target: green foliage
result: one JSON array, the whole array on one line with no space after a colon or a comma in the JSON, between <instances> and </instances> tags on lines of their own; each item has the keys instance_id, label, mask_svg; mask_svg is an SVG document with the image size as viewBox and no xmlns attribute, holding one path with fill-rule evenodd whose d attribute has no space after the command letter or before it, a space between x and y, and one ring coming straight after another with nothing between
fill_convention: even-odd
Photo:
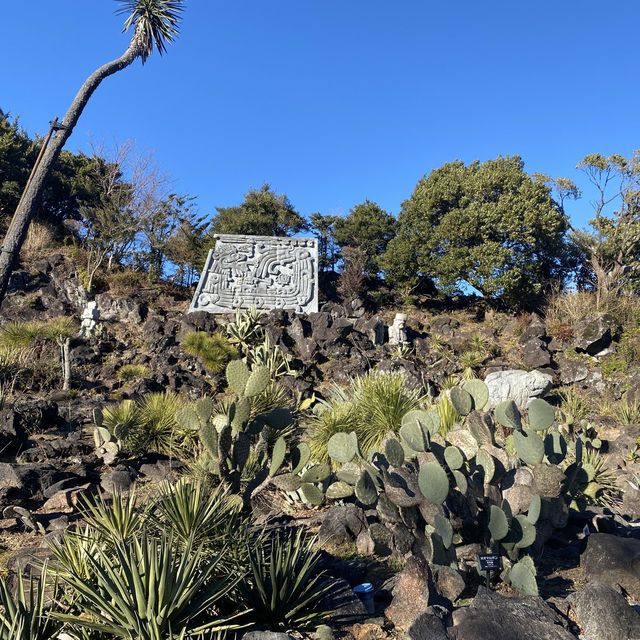
<instances>
[{"instance_id":1,"label":"green foliage","mask_svg":"<svg viewBox=\"0 0 640 640\"><path fill-rule=\"evenodd\" d=\"M51 617L50 612L55 609L55 604L50 598L57 593L57 582L51 580L48 568L45 563L37 577L32 572L25 587L25 578L20 575L17 580L17 589L15 595L10 589L5 578L0 579L0 640L54 640L58 638L62 625Z\"/></svg>"},{"instance_id":2,"label":"green foliage","mask_svg":"<svg viewBox=\"0 0 640 640\"><path fill-rule=\"evenodd\" d=\"M174 455L189 447L190 443L183 440L179 432L176 417L177 412L184 404L177 394L169 392L146 394L138 404L138 410L137 423L134 429L130 431L125 441L126 447L133 453L157 452L170 455Z\"/></svg>"},{"instance_id":3,"label":"green foliage","mask_svg":"<svg viewBox=\"0 0 640 640\"><path fill-rule=\"evenodd\" d=\"M210 334L199 331L191 331L184 336L181 342L181 346L184 352L199 358L203 364L211 373L216 374L225 369L226 365L238 355L236 350L225 336L219 333Z\"/></svg>"},{"instance_id":4,"label":"green foliage","mask_svg":"<svg viewBox=\"0 0 640 640\"><path fill-rule=\"evenodd\" d=\"M231 234L267 236L285 236L295 234L307 228L304 218L295 209L285 194L279 195L274 192L269 185L265 184L259 189L252 189L245 195L245 199L239 206L231 207L220 207L216 209L217 213L212 220L211 227L212 234Z\"/></svg>"},{"instance_id":5,"label":"green foliage","mask_svg":"<svg viewBox=\"0 0 640 640\"><path fill-rule=\"evenodd\" d=\"M403 374L372 371L365 375L354 379L346 391L334 389L333 395L328 401L319 403L316 413L310 420L307 426L310 433L310 445L315 460L328 460L327 443L334 434L355 432L359 443L365 455L380 449L386 438L399 433L404 415L420 406L422 399L420 392L409 387Z\"/></svg>"},{"instance_id":6,"label":"green foliage","mask_svg":"<svg viewBox=\"0 0 640 640\"><path fill-rule=\"evenodd\" d=\"M149 369L145 365L127 364L129 365L124 365L118 369L117 374L118 379L126 383L136 382L145 378L149 373Z\"/></svg>"},{"instance_id":7,"label":"green foliage","mask_svg":"<svg viewBox=\"0 0 640 640\"><path fill-rule=\"evenodd\" d=\"M403 203L398 222L398 235L391 241L383 258L383 266L390 281L397 286L415 286L421 277L433 278L443 289L452 290L461 286L472 286L490 300L499 300L514 307L530 305L541 297L550 282L564 279L570 265L565 235L568 229L567 217L552 198L549 187L525 173L522 160L515 155L467 165L458 161L445 164L420 181L409 199Z\"/></svg>"},{"instance_id":8,"label":"green foliage","mask_svg":"<svg viewBox=\"0 0 640 640\"><path fill-rule=\"evenodd\" d=\"M166 53L167 45L172 43L178 37L181 15L184 10L184 0L118 0L121 6L116 13L127 16L124 26L125 31L132 29L141 37L140 44L141 48L140 55L144 64L155 48L161 55Z\"/></svg>"},{"instance_id":9,"label":"green foliage","mask_svg":"<svg viewBox=\"0 0 640 640\"><path fill-rule=\"evenodd\" d=\"M0 347L7 349L25 348L30 346L39 341L44 341L55 342L60 338L70 337L74 335L75 331L75 323L71 317L61 316L43 321L17 321L5 323L0 329Z\"/></svg>"},{"instance_id":10,"label":"green foliage","mask_svg":"<svg viewBox=\"0 0 640 640\"><path fill-rule=\"evenodd\" d=\"M90 581L69 572L64 578L64 583L77 594L80 600L79 614L53 613L54 618L78 628L89 630L124 640L165 640L169 632L189 634L223 630L231 626L228 620L205 618L205 613L233 589L237 581L227 576L216 576L218 559L211 559L203 565L199 549L189 546L183 550L176 550L169 535L158 538L135 539L116 544L111 552L98 548L95 555L86 558L92 574Z\"/></svg>"},{"instance_id":11,"label":"green foliage","mask_svg":"<svg viewBox=\"0 0 640 640\"><path fill-rule=\"evenodd\" d=\"M261 544L254 546L250 552L250 562L251 570L246 580L241 586L244 601L251 607L253 620L276 630L303 629L316 627L327 615L319 607L323 599L333 587L321 569L321 556L314 548L316 539L307 536L301 529L296 532L277 532Z\"/></svg>"},{"instance_id":12,"label":"green foliage","mask_svg":"<svg viewBox=\"0 0 640 640\"><path fill-rule=\"evenodd\" d=\"M127 496L118 492L114 494L110 503L106 502L101 494L95 499L83 499L81 513L85 523L103 539L111 544L124 543L141 531L143 524L143 516L136 508L136 491L131 491Z\"/></svg>"},{"instance_id":13,"label":"green foliage","mask_svg":"<svg viewBox=\"0 0 640 640\"><path fill-rule=\"evenodd\" d=\"M379 259L386 249L387 245L395 233L396 221L394 217L373 202L366 200L364 202L353 207L347 216L336 218L333 227L333 233L335 240L340 247L350 247L362 250L366 261L364 267L366 274L370 277L376 277L381 270Z\"/></svg>"}]
</instances>

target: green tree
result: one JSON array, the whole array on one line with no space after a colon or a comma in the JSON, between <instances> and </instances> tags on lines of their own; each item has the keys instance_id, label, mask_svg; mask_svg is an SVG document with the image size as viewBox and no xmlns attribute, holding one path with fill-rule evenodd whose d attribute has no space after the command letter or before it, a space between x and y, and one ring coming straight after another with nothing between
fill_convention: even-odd
<instances>
[{"instance_id":1,"label":"green tree","mask_svg":"<svg viewBox=\"0 0 640 640\"><path fill-rule=\"evenodd\" d=\"M27 233L28 227L35 215L45 187L45 183L88 102L96 90L105 79L128 67L139 58L144 63L155 49L161 54L166 52L167 45L177 38L184 0L118 0L120 7L118 13L127 15L124 26L125 30L133 29L133 36L126 51L118 58L103 65L88 77L78 92L61 123L54 122L49 135L42 146L42 153L22 196L5 236L0 256L0 303L4 297L11 272Z\"/></svg>"},{"instance_id":2,"label":"green tree","mask_svg":"<svg viewBox=\"0 0 640 640\"><path fill-rule=\"evenodd\" d=\"M319 266L319 270L323 272L329 271L335 273L336 264L339 258L339 249L336 243L334 235L334 227L336 223L340 218L334 215L324 215L318 212L310 214L311 229L318 241Z\"/></svg>"},{"instance_id":3,"label":"green tree","mask_svg":"<svg viewBox=\"0 0 640 640\"><path fill-rule=\"evenodd\" d=\"M79 219L81 208L95 201L99 187L89 176L93 160L82 153L72 153L65 151L60 154L55 163L41 195L34 217L54 225L60 224L64 219ZM6 230L28 180L30 169L36 158L41 140L32 140L20 126L17 118L12 119L9 115L0 110L0 227Z\"/></svg>"},{"instance_id":4,"label":"green tree","mask_svg":"<svg viewBox=\"0 0 640 640\"><path fill-rule=\"evenodd\" d=\"M285 236L297 233L307 228L306 222L296 210L286 195L275 193L267 183L259 189L251 189L245 196L244 200L240 205L233 207L221 207L216 209L217 213L212 220L210 228L213 234L228 234L274 236Z\"/></svg>"},{"instance_id":5,"label":"green tree","mask_svg":"<svg viewBox=\"0 0 640 640\"><path fill-rule=\"evenodd\" d=\"M381 270L380 257L385 251L390 240L394 237L396 229L396 219L374 202L366 200L364 202L353 207L346 217L337 219L334 226L334 237L340 247L348 247L360 249L366 257L365 270L369 277L376 277Z\"/></svg>"},{"instance_id":6,"label":"green tree","mask_svg":"<svg viewBox=\"0 0 640 640\"><path fill-rule=\"evenodd\" d=\"M640 150L629 159L617 154L606 157L600 154L589 154L576 166L586 175L597 193L593 201L594 215L590 222L590 230L574 230L573 239L583 254L583 267L579 284L595 289L598 308L611 296L619 295L625 289L637 289L640 264Z\"/></svg>"},{"instance_id":7,"label":"green tree","mask_svg":"<svg viewBox=\"0 0 640 640\"><path fill-rule=\"evenodd\" d=\"M448 163L421 179L410 198L402 204L397 237L390 242L383 263L388 279L393 283L408 289L425 277L433 278L444 290L473 287L490 301L499 301L512 307L533 305L553 281L564 280L570 268L566 236L569 225L566 215L552 197L550 187L526 174L521 157L513 156L466 165L459 161Z\"/></svg>"}]
</instances>

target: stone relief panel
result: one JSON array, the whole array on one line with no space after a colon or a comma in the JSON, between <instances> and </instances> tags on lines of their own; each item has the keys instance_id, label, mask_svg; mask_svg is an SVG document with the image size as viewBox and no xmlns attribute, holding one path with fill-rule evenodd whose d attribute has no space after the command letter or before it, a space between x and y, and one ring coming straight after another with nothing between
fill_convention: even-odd
<instances>
[{"instance_id":1,"label":"stone relief panel","mask_svg":"<svg viewBox=\"0 0 640 640\"><path fill-rule=\"evenodd\" d=\"M255 307L262 310L281 309L293 310L299 313L310 313L318 310L318 248L316 239L302 238L252 236L243 235L216 235L216 247L210 251L193 299L189 311L207 311L213 313L229 313L236 309Z\"/></svg>"}]
</instances>

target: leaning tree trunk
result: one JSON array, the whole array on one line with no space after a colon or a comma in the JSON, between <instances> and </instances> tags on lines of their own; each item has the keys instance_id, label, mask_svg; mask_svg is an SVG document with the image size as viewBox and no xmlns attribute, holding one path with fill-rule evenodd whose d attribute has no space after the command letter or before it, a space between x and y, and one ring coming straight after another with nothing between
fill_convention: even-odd
<instances>
[{"instance_id":1,"label":"leaning tree trunk","mask_svg":"<svg viewBox=\"0 0 640 640\"><path fill-rule=\"evenodd\" d=\"M131 65L142 53L143 32L137 30L128 47L122 56L102 66L89 76L80 89L61 123L54 132L50 142L26 187L5 236L4 242L0 250L0 304L6 293L10 276L16 262L30 223L35 214L37 204L42 192L48 175L68 139L71 135L87 103L103 80Z\"/></svg>"}]
</instances>

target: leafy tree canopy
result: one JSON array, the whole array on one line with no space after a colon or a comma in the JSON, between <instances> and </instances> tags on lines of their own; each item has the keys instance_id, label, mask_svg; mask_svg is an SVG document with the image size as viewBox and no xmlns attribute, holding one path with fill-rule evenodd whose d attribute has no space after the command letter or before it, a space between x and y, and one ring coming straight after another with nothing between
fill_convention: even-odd
<instances>
[{"instance_id":1,"label":"leafy tree canopy","mask_svg":"<svg viewBox=\"0 0 640 640\"><path fill-rule=\"evenodd\" d=\"M246 194L243 202L238 206L217 208L217 213L212 220L210 228L213 234L240 234L274 236L285 236L297 233L307 228L305 220L296 210L285 194L276 194L267 183L259 189L252 189Z\"/></svg>"},{"instance_id":2,"label":"leafy tree canopy","mask_svg":"<svg viewBox=\"0 0 640 640\"><path fill-rule=\"evenodd\" d=\"M63 152L57 160L43 190L36 214L38 219L56 224L65 219L78 219L81 207L91 204L97 199L98 186L91 176L93 160L82 153ZM32 140L20 126L18 119L14 119L0 109L0 220L3 226L7 225L17 206L38 153L42 140L37 138Z\"/></svg>"},{"instance_id":3,"label":"leafy tree canopy","mask_svg":"<svg viewBox=\"0 0 640 640\"><path fill-rule=\"evenodd\" d=\"M390 242L383 263L388 279L409 289L425 277L432 278L445 290L468 286L475 288L487 298L500 301L511 306L521 306L533 303L553 279L564 280L570 267L566 237L568 222L566 215L552 197L550 187L542 181L534 179L524 171L524 164L520 157L512 156L467 165L459 161L445 164L420 180L412 195L402 206L397 237Z\"/></svg>"},{"instance_id":4,"label":"leafy tree canopy","mask_svg":"<svg viewBox=\"0 0 640 640\"><path fill-rule=\"evenodd\" d=\"M392 215L373 202L367 200L353 207L346 217L336 219L334 227L334 236L337 243L342 247L349 247L359 249L363 252L366 258L365 269L368 275L377 276L381 269L379 259L386 249L389 242L394 237L396 226L396 220Z\"/></svg>"}]
</instances>

